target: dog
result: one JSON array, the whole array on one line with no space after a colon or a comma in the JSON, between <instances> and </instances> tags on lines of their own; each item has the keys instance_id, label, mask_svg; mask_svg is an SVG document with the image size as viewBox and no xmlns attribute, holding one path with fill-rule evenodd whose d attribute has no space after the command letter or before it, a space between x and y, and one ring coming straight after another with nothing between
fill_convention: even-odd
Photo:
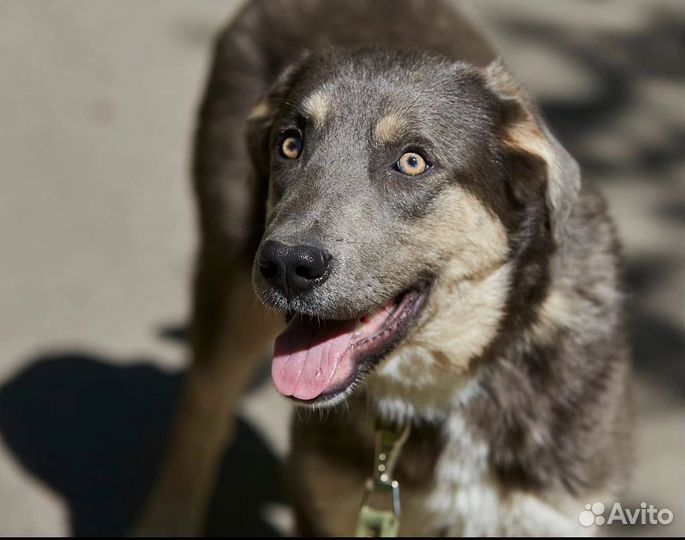
<instances>
[{"instance_id":1,"label":"dog","mask_svg":"<svg viewBox=\"0 0 685 540\"><path fill-rule=\"evenodd\" d=\"M288 478L300 535L354 535L363 488L374 466L374 423L410 428L393 472L401 490L400 535L560 535L593 533L577 520L586 503L614 498L630 470L630 355L623 323L620 247L603 199L552 133L535 104L480 33L449 2L400 0L258 0L248 3L218 38L195 137L194 174L201 238L197 260L192 331L193 360L165 463L139 530L170 534L199 533L221 454L232 437L231 419L242 391L267 350L273 347L272 374L276 390L303 408L326 413L294 416Z\"/></svg>"}]
</instances>

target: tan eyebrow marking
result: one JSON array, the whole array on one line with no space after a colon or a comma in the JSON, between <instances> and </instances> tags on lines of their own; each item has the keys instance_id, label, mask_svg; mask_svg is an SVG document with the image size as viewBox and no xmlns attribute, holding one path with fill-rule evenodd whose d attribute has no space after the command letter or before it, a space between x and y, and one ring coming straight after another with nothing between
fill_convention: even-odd
<instances>
[{"instance_id":1,"label":"tan eyebrow marking","mask_svg":"<svg viewBox=\"0 0 685 540\"><path fill-rule=\"evenodd\" d=\"M267 117L271 111L270 106L267 100L263 99L256 104L248 114L247 120L250 121L261 119Z\"/></svg>"},{"instance_id":2,"label":"tan eyebrow marking","mask_svg":"<svg viewBox=\"0 0 685 540\"><path fill-rule=\"evenodd\" d=\"M329 111L329 96L320 90L312 94L303 101L303 108L305 113L317 127L323 126Z\"/></svg>"},{"instance_id":3,"label":"tan eyebrow marking","mask_svg":"<svg viewBox=\"0 0 685 540\"><path fill-rule=\"evenodd\" d=\"M402 135L402 130L407 127L407 123L405 119L396 114L392 113L380 118L375 127L375 136L380 141L386 143L397 141Z\"/></svg>"}]
</instances>

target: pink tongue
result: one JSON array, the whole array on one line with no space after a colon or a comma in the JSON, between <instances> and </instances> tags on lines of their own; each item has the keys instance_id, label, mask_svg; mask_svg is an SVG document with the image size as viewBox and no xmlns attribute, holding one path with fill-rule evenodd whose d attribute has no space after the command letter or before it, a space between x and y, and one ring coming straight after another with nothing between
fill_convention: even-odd
<instances>
[{"instance_id":1,"label":"pink tongue","mask_svg":"<svg viewBox=\"0 0 685 540\"><path fill-rule=\"evenodd\" d=\"M285 396L292 396L301 400L312 400L327 391L336 390L350 380L355 369L355 360L347 352L353 344L361 342L378 332L396 307L395 301L391 301L371 315L365 316L358 320L336 321L320 321L305 317L294 317L280 336L276 339L272 364L272 377L277 390Z\"/></svg>"},{"instance_id":2,"label":"pink tongue","mask_svg":"<svg viewBox=\"0 0 685 540\"><path fill-rule=\"evenodd\" d=\"M352 375L354 364L349 355L344 354L351 344L357 321L319 321L306 317L294 317L285 330L275 341L274 354L272 365L272 378L277 389L281 394L303 400L312 400L327 390L342 385Z\"/></svg>"}]
</instances>

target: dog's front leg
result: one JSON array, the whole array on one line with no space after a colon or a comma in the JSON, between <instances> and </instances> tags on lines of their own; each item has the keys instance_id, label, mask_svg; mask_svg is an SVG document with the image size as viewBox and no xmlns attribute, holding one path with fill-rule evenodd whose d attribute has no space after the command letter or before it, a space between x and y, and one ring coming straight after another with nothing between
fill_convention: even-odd
<instances>
[{"instance_id":1,"label":"dog's front leg","mask_svg":"<svg viewBox=\"0 0 685 540\"><path fill-rule=\"evenodd\" d=\"M266 312L253 295L248 266L244 263L229 265L217 261L205 250L200 257L195 286L195 304L192 341L194 357L179 406L166 457L142 519L134 532L139 535L196 535L201 533L205 515L212 492L218 467L226 445L230 442L234 423L233 416L243 391L255 370L264 358L265 348L282 323Z\"/></svg>"}]
</instances>

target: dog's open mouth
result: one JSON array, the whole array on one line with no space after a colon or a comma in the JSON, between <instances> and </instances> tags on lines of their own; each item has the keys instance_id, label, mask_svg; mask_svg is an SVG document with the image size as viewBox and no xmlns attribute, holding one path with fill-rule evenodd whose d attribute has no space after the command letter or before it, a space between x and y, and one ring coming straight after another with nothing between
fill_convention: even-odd
<instances>
[{"instance_id":1,"label":"dog's open mouth","mask_svg":"<svg viewBox=\"0 0 685 540\"><path fill-rule=\"evenodd\" d=\"M311 402L329 398L346 390L364 373L372 367L404 338L425 303L429 286L423 285L406 292L398 298L391 301L373 313L351 320L319 320L308 316L296 315L291 318L286 328L276 339L272 367L272 377L277 390L283 395L299 401Z\"/></svg>"}]
</instances>

